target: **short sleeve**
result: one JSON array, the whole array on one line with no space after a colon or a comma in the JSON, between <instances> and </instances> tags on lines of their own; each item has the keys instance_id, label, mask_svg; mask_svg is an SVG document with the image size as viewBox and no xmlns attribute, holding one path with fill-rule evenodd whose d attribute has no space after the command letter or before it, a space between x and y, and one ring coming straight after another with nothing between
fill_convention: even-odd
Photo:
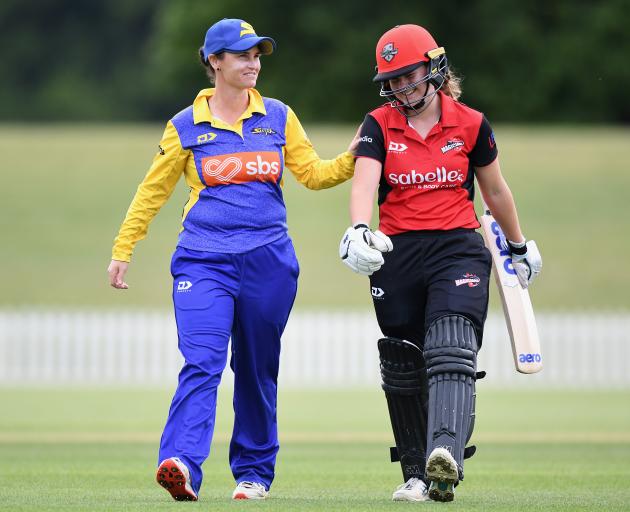
<instances>
[{"instance_id":1,"label":"short sleeve","mask_svg":"<svg viewBox=\"0 0 630 512\"><path fill-rule=\"evenodd\" d=\"M483 167L488 165L494 161L497 157L498 153L493 131L488 121L485 116L483 116L478 135L475 145L469 155L470 162L476 167Z\"/></svg>"},{"instance_id":2,"label":"short sleeve","mask_svg":"<svg viewBox=\"0 0 630 512\"><path fill-rule=\"evenodd\" d=\"M386 155L383 132L379 124L374 117L367 113L361 128L359 144L355 156L358 157L367 157L377 160L383 164L385 161Z\"/></svg>"}]
</instances>

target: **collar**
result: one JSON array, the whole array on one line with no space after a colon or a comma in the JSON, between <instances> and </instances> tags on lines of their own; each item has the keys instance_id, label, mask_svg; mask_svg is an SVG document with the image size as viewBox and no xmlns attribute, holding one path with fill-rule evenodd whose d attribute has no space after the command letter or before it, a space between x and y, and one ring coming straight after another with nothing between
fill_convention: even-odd
<instances>
[{"instance_id":1,"label":"collar","mask_svg":"<svg viewBox=\"0 0 630 512\"><path fill-rule=\"evenodd\" d=\"M451 97L445 94L441 91L438 91L441 101L441 117L440 122L443 127L453 127L459 125L458 121L456 101Z\"/></svg>"},{"instance_id":2,"label":"collar","mask_svg":"<svg viewBox=\"0 0 630 512\"><path fill-rule=\"evenodd\" d=\"M215 121L208 104L208 99L213 96L216 90L215 88L208 88L200 91L193 102L193 114L194 124L198 124L202 122L207 122L211 124ZM266 116L266 111L262 97L258 91L252 88L248 90L249 100L249 104L247 108L240 117L237 122L250 117L256 112Z\"/></svg>"},{"instance_id":3,"label":"collar","mask_svg":"<svg viewBox=\"0 0 630 512\"><path fill-rule=\"evenodd\" d=\"M457 126L458 124L457 114L455 102L452 98L441 91L437 91L441 101L441 115L438 124L442 127L450 127ZM393 107L390 107L394 114L390 127L390 128L399 129L403 131L407 128L408 124L407 118Z\"/></svg>"}]
</instances>

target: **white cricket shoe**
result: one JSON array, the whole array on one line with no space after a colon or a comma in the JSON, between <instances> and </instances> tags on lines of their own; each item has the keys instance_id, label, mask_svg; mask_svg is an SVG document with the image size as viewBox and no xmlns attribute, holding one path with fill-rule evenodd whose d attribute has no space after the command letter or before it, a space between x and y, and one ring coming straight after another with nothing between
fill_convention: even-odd
<instances>
[{"instance_id":1,"label":"white cricket shoe","mask_svg":"<svg viewBox=\"0 0 630 512\"><path fill-rule=\"evenodd\" d=\"M430 500L445 502L453 501L454 497L454 485L459 481L459 474L456 461L448 450L441 447L434 449L427 459L426 470L426 476L430 483L428 493Z\"/></svg>"},{"instance_id":2,"label":"white cricket shoe","mask_svg":"<svg viewBox=\"0 0 630 512\"><path fill-rule=\"evenodd\" d=\"M423 481L415 477L412 477L405 483L399 486L394 492L392 496L392 501L425 501L429 500L427 493L427 486Z\"/></svg>"},{"instance_id":3,"label":"white cricket shoe","mask_svg":"<svg viewBox=\"0 0 630 512\"><path fill-rule=\"evenodd\" d=\"M238 484L233 492L232 499L266 499L269 493L262 484L256 482L244 481Z\"/></svg>"},{"instance_id":4,"label":"white cricket shoe","mask_svg":"<svg viewBox=\"0 0 630 512\"><path fill-rule=\"evenodd\" d=\"M156 475L156 479L157 483L166 489L176 501L197 501L197 495L191 487L189 470L185 464L177 457L173 457L165 460L160 463Z\"/></svg>"}]
</instances>

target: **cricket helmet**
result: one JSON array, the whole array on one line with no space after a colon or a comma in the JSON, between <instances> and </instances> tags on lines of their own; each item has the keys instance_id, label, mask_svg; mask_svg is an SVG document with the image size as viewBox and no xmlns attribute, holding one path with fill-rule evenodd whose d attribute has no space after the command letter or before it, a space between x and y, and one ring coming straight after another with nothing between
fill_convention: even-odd
<instances>
[{"instance_id":1,"label":"cricket helmet","mask_svg":"<svg viewBox=\"0 0 630 512\"><path fill-rule=\"evenodd\" d=\"M409 107L419 113L418 108L422 108L445 83L448 65L445 51L443 47L439 47L435 40L429 32L421 26L410 24L396 26L385 33L379 40L376 47L376 69L377 73L373 80L382 84L380 95L389 99L395 107L404 109ZM427 65L427 74L415 82L407 85L397 90L391 90L388 80L408 74L423 65ZM401 100L400 95L404 96L422 84L426 84L425 94L420 100L416 100L413 104ZM436 90L428 93L430 83Z\"/></svg>"}]
</instances>

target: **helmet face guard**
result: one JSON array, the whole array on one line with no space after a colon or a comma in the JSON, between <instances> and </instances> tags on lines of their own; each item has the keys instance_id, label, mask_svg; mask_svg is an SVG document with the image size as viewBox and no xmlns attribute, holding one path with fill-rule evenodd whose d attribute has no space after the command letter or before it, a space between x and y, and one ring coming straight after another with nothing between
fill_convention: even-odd
<instances>
[{"instance_id":1,"label":"helmet face guard","mask_svg":"<svg viewBox=\"0 0 630 512\"><path fill-rule=\"evenodd\" d=\"M448 64L446 55L443 47L439 47L428 51L425 55L426 60L421 61L414 65L404 67L395 72L389 73L387 77L381 80L381 87L380 96L386 98L394 108L407 117L418 115L427 108L434 98L437 93L443 86L446 80L448 69ZM424 62L428 64L428 72L419 80L400 88L392 90L388 80L410 73L421 66ZM423 84L425 88L423 96L419 99L411 101L408 95ZM434 85L434 90L429 92L429 85Z\"/></svg>"}]
</instances>

